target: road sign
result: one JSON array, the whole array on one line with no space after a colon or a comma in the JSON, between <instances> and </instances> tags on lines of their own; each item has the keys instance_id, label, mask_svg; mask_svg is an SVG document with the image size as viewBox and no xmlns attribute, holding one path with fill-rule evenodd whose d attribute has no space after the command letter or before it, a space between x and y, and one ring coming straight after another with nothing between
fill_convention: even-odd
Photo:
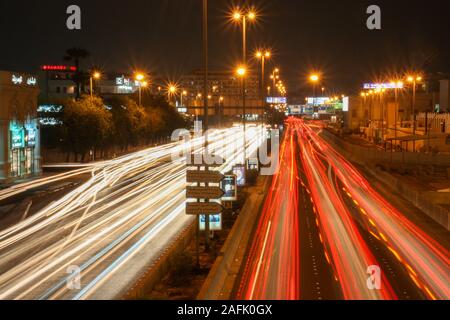
<instances>
[{"instance_id":1,"label":"road sign","mask_svg":"<svg viewBox=\"0 0 450 320\"><path fill-rule=\"evenodd\" d=\"M208 157L204 156L206 155L198 154L192 154L194 155L187 156L187 165L190 166L204 166L215 167L219 167L225 164L227 162L222 157L211 155Z\"/></svg>"},{"instance_id":2,"label":"road sign","mask_svg":"<svg viewBox=\"0 0 450 320\"><path fill-rule=\"evenodd\" d=\"M188 187L187 190L187 198L204 199L218 199L222 197L225 193L224 192L221 188L217 187Z\"/></svg>"},{"instance_id":3,"label":"road sign","mask_svg":"<svg viewBox=\"0 0 450 320\"><path fill-rule=\"evenodd\" d=\"M238 200L237 195L237 177L234 175L227 175L223 181L221 183L221 188L224 192L224 194L222 198L222 201L236 201Z\"/></svg>"},{"instance_id":4,"label":"road sign","mask_svg":"<svg viewBox=\"0 0 450 320\"><path fill-rule=\"evenodd\" d=\"M187 183L219 183L224 179L224 175L217 171L200 171L188 170L187 173Z\"/></svg>"},{"instance_id":5,"label":"road sign","mask_svg":"<svg viewBox=\"0 0 450 320\"><path fill-rule=\"evenodd\" d=\"M245 167L242 165L237 165L233 167L233 174L236 175L237 179L237 185L241 187L246 185L246 174Z\"/></svg>"},{"instance_id":6,"label":"road sign","mask_svg":"<svg viewBox=\"0 0 450 320\"><path fill-rule=\"evenodd\" d=\"M186 208L186 214L189 215L215 215L220 214L223 212L223 208L220 204L212 202L207 203L203 203L193 202L191 203L187 203Z\"/></svg>"},{"instance_id":7,"label":"road sign","mask_svg":"<svg viewBox=\"0 0 450 320\"><path fill-rule=\"evenodd\" d=\"M211 231L221 231L222 229L222 215L209 215L210 232ZM199 218L199 226L201 231L205 231L206 227L205 223L206 221L206 216L204 215L200 215Z\"/></svg>"}]
</instances>

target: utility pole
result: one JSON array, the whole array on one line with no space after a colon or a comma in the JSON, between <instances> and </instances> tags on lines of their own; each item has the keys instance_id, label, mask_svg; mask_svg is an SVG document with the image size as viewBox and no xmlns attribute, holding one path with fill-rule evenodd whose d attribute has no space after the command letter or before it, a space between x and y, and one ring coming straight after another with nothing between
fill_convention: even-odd
<instances>
[{"instance_id":1,"label":"utility pole","mask_svg":"<svg viewBox=\"0 0 450 320\"><path fill-rule=\"evenodd\" d=\"M205 151L205 155L208 154L208 138L207 133L209 129L208 90L208 0L203 0L203 76L204 86L203 90L204 108L204 113ZM207 213L205 216L205 231L206 235L205 240L205 251L209 251L210 221L210 217ZM207 182L206 187L209 186ZM207 203L210 200L206 200Z\"/></svg>"},{"instance_id":2,"label":"utility pole","mask_svg":"<svg viewBox=\"0 0 450 320\"><path fill-rule=\"evenodd\" d=\"M244 168L245 172L247 168L246 160L247 156L246 151L246 146L247 142L246 137L246 88L245 74L242 78L242 87L243 93L242 91L243 98L242 96L243 102L243 119L244 133L243 137L244 147L243 153L244 155L244 159L243 163L245 170ZM248 69L247 64L247 16L248 15L244 14L243 19L243 58L244 68Z\"/></svg>"}]
</instances>

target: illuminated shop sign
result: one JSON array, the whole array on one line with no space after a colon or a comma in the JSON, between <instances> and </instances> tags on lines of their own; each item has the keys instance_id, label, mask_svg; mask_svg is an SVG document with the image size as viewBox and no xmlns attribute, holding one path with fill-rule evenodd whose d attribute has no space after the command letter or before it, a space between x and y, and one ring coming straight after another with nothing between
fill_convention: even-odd
<instances>
[{"instance_id":1,"label":"illuminated shop sign","mask_svg":"<svg viewBox=\"0 0 450 320\"><path fill-rule=\"evenodd\" d=\"M134 87L138 87L139 86L139 82L138 81L134 81L128 78L126 78L122 76L123 77L117 77L116 80L116 86L117 86L119 90L131 93L132 92L133 92Z\"/></svg>"},{"instance_id":2,"label":"illuminated shop sign","mask_svg":"<svg viewBox=\"0 0 450 320\"><path fill-rule=\"evenodd\" d=\"M35 146L36 144L36 129L31 127L27 127L26 130L26 134L25 138L26 146Z\"/></svg>"},{"instance_id":3,"label":"illuminated shop sign","mask_svg":"<svg viewBox=\"0 0 450 320\"><path fill-rule=\"evenodd\" d=\"M13 125L10 129L11 137L11 149L20 148L26 147L25 146L25 137L24 128Z\"/></svg>"},{"instance_id":4,"label":"illuminated shop sign","mask_svg":"<svg viewBox=\"0 0 450 320\"><path fill-rule=\"evenodd\" d=\"M267 97L266 102L270 104L286 104L287 102L287 98L285 97Z\"/></svg>"},{"instance_id":5,"label":"illuminated shop sign","mask_svg":"<svg viewBox=\"0 0 450 320\"><path fill-rule=\"evenodd\" d=\"M37 84L37 79L35 77L31 77L27 79L27 85L34 86Z\"/></svg>"},{"instance_id":6,"label":"illuminated shop sign","mask_svg":"<svg viewBox=\"0 0 450 320\"><path fill-rule=\"evenodd\" d=\"M55 65L54 65L45 65L41 67L41 70L48 71L68 71L73 72L77 71L77 68L74 66Z\"/></svg>"},{"instance_id":7,"label":"illuminated shop sign","mask_svg":"<svg viewBox=\"0 0 450 320\"><path fill-rule=\"evenodd\" d=\"M11 81L14 85L20 85L24 83L24 77L21 75L12 74ZM27 77L25 83L30 86L35 86L37 83L37 79L34 77Z\"/></svg>"},{"instance_id":8,"label":"illuminated shop sign","mask_svg":"<svg viewBox=\"0 0 450 320\"><path fill-rule=\"evenodd\" d=\"M402 89L404 88L404 84L402 83L365 83L364 85L364 89L368 90L385 89Z\"/></svg>"},{"instance_id":9,"label":"illuminated shop sign","mask_svg":"<svg viewBox=\"0 0 450 320\"><path fill-rule=\"evenodd\" d=\"M58 105L40 105L37 110L38 113L58 113L62 112L63 107Z\"/></svg>"},{"instance_id":10,"label":"illuminated shop sign","mask_svg":"<svg viewBox=\"0 0 450 320\"><path fill-rule=\"evenodd\" d=\"M12 79L11 79L13 84L17 85L22 84L23 80L23 76L19 76L14 74L12 75Z\"/></svg>"}]
</instances>

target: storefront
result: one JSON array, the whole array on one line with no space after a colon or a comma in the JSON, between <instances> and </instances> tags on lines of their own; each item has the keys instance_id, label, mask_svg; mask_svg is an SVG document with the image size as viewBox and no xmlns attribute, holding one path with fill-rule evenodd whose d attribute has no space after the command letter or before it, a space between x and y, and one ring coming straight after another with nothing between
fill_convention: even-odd
<instances>
[{"instance_id":1,"label":"storefront","mask_svg":"<svg viewBox=\"0 0 450 320\"><path fill-rule=\"evenodd\" d=\"M37 119L37 99L39 91L34 76L0 71L0 183L11 181L15 179L41 174L40 139L39 125Z\"/></svg>"},{"instance_id":2,"label":"storefront","mask_svg":"<svg viewBox=\"0 0 450 320\"><path fill-rule=\"evenodd\" d=\"M38 129L35 121L28 121L24 124L21 124L13 120L10 124L10 146L9 144L11 169L10 170L10 177L15 178L30 175L35 173L34 165L36 161L36 139L38 135L37 133Z\"/></svg>"}]
</instances>

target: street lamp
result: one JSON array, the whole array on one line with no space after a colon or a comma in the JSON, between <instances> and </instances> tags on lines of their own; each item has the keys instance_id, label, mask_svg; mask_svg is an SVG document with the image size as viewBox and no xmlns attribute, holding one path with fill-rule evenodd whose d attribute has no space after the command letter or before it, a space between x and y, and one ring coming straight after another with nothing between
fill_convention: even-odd
<instances>
[{"instance_id":1,"label":"street lamp","mask_svg":"<svg viewBox=\"0 0 450 320\"><path fill-rule=\"evenodd\" d=\"M242 30L243 58L243 62L246 66L247 62L247 56L246 58L247 52L247 22L250 21L255 21L256 19L256 13L252 10L244 11L236 10L233 14L233 19L237 22L241 23L242 21Z\"/></svg>"},{"instance_id":2,"label":"street lamp","mask_svg":"<svg viewBox=\"0 0 450 320\"><path fill-rule=\"evenodd\" d=\"M142 94L143 80L145 79L145 75L141 73L137 73L135 76L136 81L137 79L138 84L139 102L139 106L142 106Z\"/></svg>"},{"instance_id":3,"label":"street lamp","mask_svg":"<svg viewBox=\"0 0 450 320\"><path fill-rule=\"evenodd\" d=\"M244 164L244 168L246 168L246 111L245 98L246 94L245 85L245 79L247 71L246 67L245 66L241 66L236 69L236 74L242 81L242 89L243 109L243 126L244 132L243 136L244 144L244 150L243 155L244 159L243 164Z\"/></svg>"},{"instance_id":4,"label":"street lamp","mask_svg":"<svg viewBox=\"0 0 450 320\"><path fill-rule=\"evenodd\" d=\"M417 151L416 150L416 142L415 140L416 130L416 87L418 82L422 81L422 77L418 75L409 75L411 76L407 76L407 81L412 84L413 88L412 106L413 124L413 139L414 137L413 144L413 152Z\"/></svg>"},{"instance_id":5,"label":"street lamp","mask_svg":"<svg viewBox=\"0 0 450 320\"><path fill-rule=\"evenodd\" d=\"M176 95L178 88L173 84L169 84L167 89L168 95L168 100L170 104L171 97Z\"/></svg>"},{"instance_id":6,"label":"street lamp","mask_svg":"<svg viewBox=\"0 0 450 320\"><path fill-rule=\"evenodd\" d=\"M265 81L265 65L266 59L270 59L271 55L271 52L269 51L264 51L266 52L260 51L259 50L256 54L256 58L260 60L261 60L261 95L262 105L264 109L265 101L264 93Z\"/></svg>"},{"instance_id":7,"label":"street lamp","mask_svg":"<svg viewBox=\"0 0 450 320\"><path fill-rule=\"evenodd\" d=\"M90 77L90 91L91 99L93 96L93 90L94 92L93 83L94 79L97 80L101 78L101 73L97 71L96 71L92 73Z\"/></svg>"},{"instance_id":8,"label":"street lamp","mask_svg":"<svg viewBox=\"0 0 450 320\"><path fill-rule=\"evenodd\" d=\"M272 73L270 77L273 82L273 88L277 87L276 86L276 80L280 79L279 78L279 77L278 73L280 72L279 68L275 68Z\"/></svg>"},{"instance_id":9,"label":"street lamp","mask_svg":"<svg viewBox=\"0 0 450 320\"><path fill-rule=\"evenodd\" d=\"M233 15L233 19L237 22L242 24L242 51L243 65L246 66L247 64L247 23L248 21L252 22L256 20L256 14L254 10L250 9L246 10L241 10L239 9L234 11ZM241 67L240 73L238 69L238 76L242 78L243 96L243 108L244 114L243 118L244 132L244 167L246 167L246 147L245 143L246 123L246 89L245 74L246 72L245 67Z\"/></svg>"},{"instance_id":10,"label":"street lamp","mask_svg":"<svg viewBox=\"0 0 450 320\"><path fill-rule=\"evenodd\" d=\"M320 79L320 76L317 74L311 74L309 78L313 85L313 96L314 100L313 105L314 107L316 104L316 86Z\"/></svg>"},{"instance_id":11,"label":"street lamp","mask_svg":"<svg viewBox=\"0 0 450 320\"><path fill-rule=\"evenodd\" d=\"M183 107L183 97L187 96L188 94L189 93L185 90L184 89L181 95L181 107Z\"/></svg>"}]
</instances>

